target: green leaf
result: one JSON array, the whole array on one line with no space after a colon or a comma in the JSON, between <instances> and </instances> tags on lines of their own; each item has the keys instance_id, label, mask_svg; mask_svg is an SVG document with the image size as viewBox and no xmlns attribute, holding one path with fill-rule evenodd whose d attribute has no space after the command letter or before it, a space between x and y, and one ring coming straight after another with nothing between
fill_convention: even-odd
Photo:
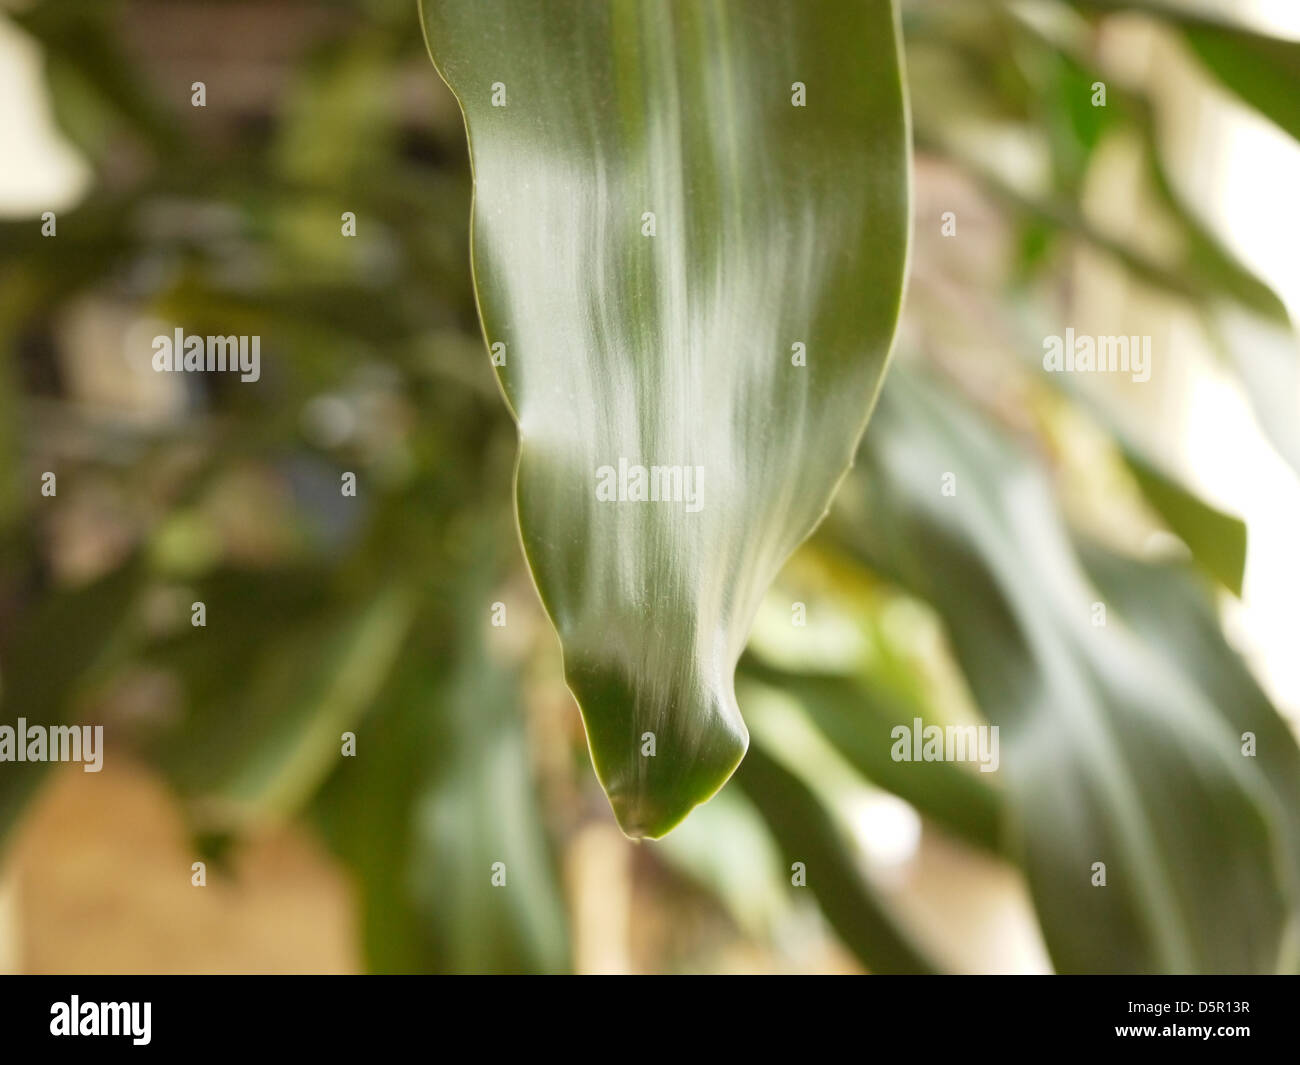
<instances>
[{"instance_id":1,"label":"green leaf","mask_svg":"<svg viewBox=\"0 0 1300 1065\"><path fill-rule=\"evenodd\" d=\"M1300 749L1288 725L1220 629L1211 596L1196 574L1175 563L1151 564L1126 558L1084 542L1079 551L1090 577L1131 627L1187 676L1214 702L1241 738L1250 733L1256 746L1251 762L1265 778L1276 800L1276 814L1285 834L1283 863L1291 890L1293 911L1300 911L1300 781ZM1291 943L1292 957L1283 959L1283 968L1294 973L1300 964L1300 944Z\"/></svg>"},{"instance_id":2,"label":"green leaf","mask_svg":"<svg viewBox=\"0 0 1300 1065\"><path fill-rule=\"evenodd\" d=\"M1011 850L1021 856L1052 958L1063 971L1207 972L1272 971L1284 963L1283 934L1295 897L1278 800L1252 759L1242 757L1234 710L1112 614L1097 625L1095 603L1105 601L1089 584L1041 473L1001 437L943 391L896 372L863 455L869 489L851 536L870 563L931 603L945 620L954 653L983 712L1002 729L1002 764L1009 790ZM1093 886L1095 862L1106 863L1106 887ZM956 495L940 492L944 473L955 474Z\"/></svg>"},{"instance_id":3,"label":"green leaf","mask_svg":"<svg viewBox=\"0 0 1300 1065\"><path fill-rule=\"evenodd\" d=\"M1244 101L1272 120L1293 137L1300 139L1300 43L1210 24L1210 19L1203 22L1188 22L1184 27L1184 35L1192 48L1209 69Z\"/></svg>"},{"instance_id":4,"label":"green leaf","mask_svg":"<svg viewBox=\"0 0 1300 1065\"><path fill-rule=\"evenodd\" d=\"M342 732L355 729L389 675L411 624L414 607L410 591L386 585L362 602L320 608L319 616L302 609L312 603L296 574L221 575L199 593L208 610L206 627L188 630L178 646L155 659L179 664L186 690L183 718L155 755L182 792L195 796L210 828L235 829L260 819L292 816L305 804L338 761ZM286 593L299 595L300 603L285 603Z\"/></svg>"},{"instance_id":5,"label":"green leaf","mask_svg":"<svg viewBox=\"0 0 1300 1065\"><path fill-rule=\"evenodd\" d=\"M1173 253L1154 259L1114 236L1098 232L1073 209L1029 202L1012 194L1008 199L1040 220L1047 216L1113 256L1137 276L1193 302L1212 345L1237 372L1249 396L1263 430L1285 460L1300 471L1300 432L1296 432L1294 397L1300 387L1300 363L1287 307L1274 291L1239 260L1181 196L1161 153L1156 109L1144 94L1113 84L1106 109L1093 109L1112 116L1109 126L1135 137L1143 144L1148 192L1160 210L1155 224L1177 234ZM1054 62L1074 70L1077 83L1105 80L1102 72L1091 67L1087 55L1071 51L1039 34L1027 22L1021 29L1025 53L1050 66ZM1293 104L1300 100L1300 44L1244 34L1266 50L1278 47L1290 53L1289 87L1284 95ZM1241 34L1211 18L1180 13L1189 33L1202 34L1228 48ZM1077 88L1065 94L1044 91L1042 98L1055 104L1047 110L1071 113L1081 97ZM1172 521L1158 492L1148 498ZM1145 490L1150 482L1136 470Z\"/></svg>"},{"instance_id":6,"label":"green leaf","mask_svg":"<svg viewBox=\"0 0 1300 1065\"><path fill-rule=\"evenodd\" d=\"M899 796L960 838L995 854L1000 850L1002 799L981 775L946 762L899 763L890 756L893 729L901 725L911 730L913 718L924 715L923 709L887 689L859 679L829 674L795 673L773 668L749 656L742 660L742 674L747 680L760 681L797 700L812 722L848 763L873 783Z\"/></svg>"},{"instance_id":7,"label":"green leaf","mask_svg":"<svg viewBox=\"0 0 1300 1065\"><path fill-rule=\"evenodd\" d=\"M56 116L64 130L78 145L97 157L108 153L113 142L106 134L110 119L119 119L161 153L180 153L184 146L176 121L144 85L141 71L119 47L120 34L116 29L123 5L109 2L88 7L77 0L44 0L8 16L43 45Z\"/></svg>"},{"instance_id":8,"label":"green leaf","mask_svg":"<svg viewBox=\"0 0 1300 1065\"><path fill-rule=\"evenodd\" d=\"M1242 595L1248 536L1244 520L1216 508L1198 496L1146 445L1124 427L1121 420L1069 375L1054 375L1053 385L1099 422L1113 439L1144 498L1188 548L1198 565L1237 596Z\"/></svg>"},{"instance_id":9,"label":"green leaf","mask_svg":"<svg viewBox=\"0 0 1300 1065\"><path fill-rule=\"evenodd\" d=\"M1300 139L1300 41L1282 39L1253 31L1235 22L1197 11L1187 6L1154 0L1072 0L1078 8L1104 11L1135 11L1153 15L1176 24L1193 51L1227 88L1294 137Z\"/></svg>"},{"instance_id":10,"label":"green leaf","mask_svg":"<svg viewBox=\"0 0 1300 1065\"><path fill-rule=\"evenodd\" d=\"M345 758L316 801L315 810L330 842L356 875L362 898L365 946L369 967L377 972L560 972L571 966L559 874L548 844L528 754L518 675L486 657L482 642L484 586L471 583L457 598L460 615L453 623L433 609L422 615L393 679L357 732L357 758ZM505 886L493 885L494 864L504 863Z\"/></svg>"},{"instance_id":11,"label":"green leaf","mask_svg":"<svg viewBox=\"0 0 1300 1065\"><path fill-rule=\"evenodd\" d=\"M819 521L853 454L885 369L900 304L908 241L908 137L894 5L886 0L809 8L774 0L539 6L527 0L423 0L422 11L430 53L465 113L474 174L473 267L487 343L505 345L499 380L520 428L516 500L525 553L563 647L567 680L583 712L593 761L622 829L631 836L662 836L723 784L744 755L748 736L734 696L734 670L762 595L786 557ZM682 468L681 503L606 502L596 494L619 464ZM657 738L654 758L640 753L647 732ZM795 82L806 85L806 106L793 106Z\"/></svg>"},{"instance_id":12,"label":"green leaf","mask_svg":"<svg viewBox=\"0 0 1300 1065\"><path fill-rule=\"evenodd\" d=\"M1209 341L1238 373L1265 432L1282 457L1300 470L1300 436L1295 427L1293 397L1300 375L1287 307L1272 289L1241 263L1181 198L1161 157L1153 108L1144 96L1113 86L1107 112L1115 116L1110 125L1138 139L1144 147L1148 193L1159 208L1158 224L1177 234L1171 250L1156 257L1116 234L1103 231L1086 218L1071 196L1029 194L984 162L979 161L947 132L949 115L917 123L917 146L948 156L1020 217L1040 231L1070 233L1113 259L1140 281L1188 301L1203 323ZM1081 66L1081 57L1056 54L1055 44L1026 29L1021 35L1027 55L1047 54L1078 69L1074 80L1102 79L1102 73ZM981 69L988 80L1011 59L1000 56ZM1045 85L1042 105L1050 114L1053 95ZM1055 109L1069 113L1073 100L1057 99ZM1032 139L1034 127L1025 124L1020 131ZM1231 563L1216 575L1226 579ZM1160 508L1165 500L1152 498L1152 503ZM1002 117L1009 121L1017 120L1015 113Z\"/></svg>"},{"instance_id":13,"label":"green leaf","mask_svg":"<svg viewBox=\"0 0 1300 1065\"><path fill-rule=\"evenodd\" d=\"M815 895L823 913L846 946L872 971L880 973L928 973L936 968L891 915L854 863L854 848L837 823L805 783L756 743L736 777L739 785L760 812L784 857L787 870L796 861L804 864L808 886Z\"/></svg>"},{"instance_id":14,"label":"green leaf","mask_svg":"<svg viewBox=\"0 0 1300 1065\"><path fill-rule=\"evenodd\" d=\"M1198 497L1159 465L1132 449L1125 448L1125 460L1138 482L1143 495L1187 546L1198 563L1237 596L1241 596L1247 550L1247 527L1241 519L1218 510Z\"/></svg>"},{"instance_id":15,"label":"green leaf","mask_svg":"<svg viewBox=\"0 0 1300 1065\"><path fill-rule=\"evenodd\" d=\"M31 727L76 724L74 699L90 677L119 657L129 627L128 614L141 586L141 566L134 560L84 587L50 593L41 605L21 615L0 652L0 721L12 727L23 716ZM48 763L5 763L0 770L0 842L4 838L44 775Z\"/></svg>"}]
</instances>

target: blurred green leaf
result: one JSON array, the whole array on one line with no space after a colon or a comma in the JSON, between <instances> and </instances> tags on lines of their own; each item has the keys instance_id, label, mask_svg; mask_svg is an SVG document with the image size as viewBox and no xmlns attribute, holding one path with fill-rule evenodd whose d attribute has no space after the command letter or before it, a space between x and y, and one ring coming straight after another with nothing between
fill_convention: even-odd
<instances>
[{"instance_id":1,"label":"blurred green leaf","mask_svg":"<svg viewBox=\"0 0 1300 1065\"><path fill-rule=\"evenodd\" d=\"M1075 140L1059 135L1047 137L1056 178L1047 193L1021 187L957 141L963 117L939 110L917 121L917 144L952 159L1021 218L1021 222L1047 231L1072 234L1112 258L1142 282L1186 300L1201 319L1212 344L1238 373L1267 436L1287 461L1300 470L1300 437L1297 433L1294 398L1300 385L1300 359L1286 306L1274 291L1241 262L1180 195L1162 156L1153 105L1142 93L1111 83L1106 108L1087 108L1106 116L1087 127L1092 135ZM1005 101L994 94L982 93L983 106L996 108L999 121L1016 123L1026 142L1033 143L1039 130L1072 129L1090 83L1108 80L1083 51L1043 35L1029 19L998 20L1006 31L999 40L982 33L982 48L970 49L966 38L982 25L979 18L955 36L951 26L928 31L948 49L962 48L985 82L1009 64L1023 68L1032 87L1032 119L1021 112L1031 109L1022 101ZM1142 147L1146 183L1139 193L1149 197L1159 226L1176 237L1163 254L1155 255L1120 235L1101 228L1085 215L1078 201L1087 166L1103 132L1131 136ZM1254 335L1243 336L1232 324L1245 320ZM1143 488L1160 485L1137 471ZM1149 499L1158 508L1168 503L1167 496ZM1038 258L1040 267L1053 266L1049 259Z\"/></svg>"},{"instance_id":2,"label":"blurred green leaf","mask_svg":"<svg viewBox=\"0 0 1300 1065\"><path fill-rule=\"evenodd\" d=\"M734 669L762 595L784 560L818 521L848 464L883 374L899 309L908 231L908 151L894 6L886 0L802 9L773 0L541 8L525 0L425 1L422 7L431 54L465 112L475 176L473 264L486 339L506 346L500 381L521 430L516 499L525 552L564 649L567 678L584 714L593 760L623 831L632 836L662 836L724 783L744 754L748 737L734 697ZM630 466L682 468L683 502L646 506L602 504L597 480L624 461ZM791 106L795 82L807 83L806 107ZM656 734L657 757L640 753L647 731ZM792 364L796 343L806 351L807 366Z\"/></svg>"},{"instance_id":3,"label":"blurred green leaf","mask_svg":"<svg viewBox=\"0 0 1300 1065\"><path fill-rule=\"evenodd\" d=\"M21 608L17 617L11 619L0 650L0 722L14 727L20 716L31 726L68 725L76 724L74 700L82 686L127 645L131 628L129 611L141 587L141 568L134 561L82 588L52 592L39 604ZM44 774L48 763L17 762L0 762L0 842L5 837Z\"/></svg>"},{"instance_id":4,"label":"blurred green leaf","mask_svg":"<svg viewBox=\"0 0 1300 1065\"><path fill-rule=\"evenodd\" d=\"M1269 442L1294 471L1300 474L1300 384L1300 343L1289 322L1276 323L1242 314L1223 313L1206 318L1210 341L1224 361L1236 370L1258 420L1259 427Z\"/></svg>"},{"instance_id":5,"label":"blurred green leaf","mask_svg":"<svg viewBox=\"0 0 1300 1065\"><path fill-rule=\"evenodd\" d=\"M182 144L177 124L142 82L138 70L118 46L119 34L115 32L122 5L110 0L88 5L78 0L42 0L8 15L43 46L55 111L64 131L81 147L97 158L104 156L112 145L105 128L107 118L118 119L160 153L180 152Z\"/></svg>"},{"instance_id":6,"label":"blurred green leaf","mask_svg":"<svg viewBox=\"0 0 1300 1065\"><path fill-rule=\"evenodd\" d=\"M391 141L395 134L394 66L384 34L360 31L343 38L330 39L299 71L299 83L290 94L275 153L278 168L287 179L299 182L346 185L359 174L377 177L375 168L392 155Z\"/></svg>"},{"instance_id":7,"label":"blurred green leaf","mask_svg":"<svg viewBox=\"0 0 1300 1065\"><path fill-rule=\"evenodd\" d=\"M1197 684L1243 739L1248 732L1254 737L1256 751L1251 760L1267 780L1275 801L1274 815L1284 829L1282 861L1295 911L1300 911L1300 749L1290 728L1242 660L1223 636L1210 593L1195 573L1180 565L1144 563L1115 554L1090 543L1082 543L1079 552L1090 577L1123 618L1142 638ZM1300 942L1292 940L1281 967L1292 973L1300 967ZM1300 930L1300 912L1295 912L1296 929Z\"/></svg>"},{"instance_id":8,"label":"blurred green leaf","mask_svg":"<svg viewBox=\"0 0 1300 1065\"><path fill-rule=\"evenodd\" d=\"M1300 41L1282 39L1254 31L1237 22L1189 5L1158 0L1070 0L1079 9L1104 12L1131 11L1153 15L1176 25L1193 51L1226 87L1293 136L1300 139Z\"/></svg>"},{"instance_id":9,"label":"blurred green leaf","mask_svg":"<svg viewBox=\"0 0 1300 1065\"><path fill-rule=\"evenodd\" d=\"M338 760L344 731L354 731L386 680L405 639L414 610L409 592L384 586L369 601L330 608L317 616L299 616L285 625L276 623L273 613L255 616L267 588L283 583L263 580L260 590L241 580L238 593L216 593L208 603L208 627L192 629L186 640L190 654L182 675L189 687L181 719L168 749L159 755L181 789L198 797L210 822L226 829L260 818L291 816L313 795Z\"/></svg>"},{"instance_id":10,"label":"blurred green leaf","mask_svg":"<svg viewBox=\"0 0 1300 1065\"><path fill-rule=\"evenodd\" d=\"M919 46L951 63L955 53L969 66L970 85L962 97L916 115L917 144L952 159L1027 221L1075 235L1113 257L1145 282L1203 305L1209 299L1227 299L1279 323L1289 320L1285 306L1272 289L1240 262L1182 199L1164 163L1154 107L1143 93L1109 80L1088 51L1059 36L1047 37L1034 20L952 5L953 17L922 23ZM1132 136L1142 147L1150 195L1161 211L1161 222L1178 234L1168 254L1157 258L1116 234L1102 231L1083 214L1079 198L1097 148L1111 135ZM1014 129L1026 144L1043 143L1052 162L1052 179L1047 189L1028 188L975 154L959 135L978 118L1003 130ZM990 92L989 84L1006 82L1008 68L1021 74L1015 94ZM1107 106L1091 106L1091 84L1107 82Z\"/></svg>"},{"instance_id":11,"label":"blurred green leaf","mask_svg":"<svg viewBox=\"0 0 1300 1065\"><path fill-rule=\"evenodd\" d=\"M849 537L869 563L931 603L944 618L956 657L985 715L1002 729L1002 768L1010 788L1010 847L1024 864L1050 953L1061 971L1188 972L1271 972L1278 966L1294 882L1281 847L1283 829L1273 795L1255 765L1241 754L1239 733L1226 713L1188 677L1113 616L1096 621L1100 596L1089 585L1040 472L947 392L901 371L894 375L863 453L865 495ZM1096 861L1106 865L1106 887L1091 883ZM956 494L941 493L943 475L955 475Z\"/></svg>"},{"instance_id":12,"label":"blurred green leaf","mask_svg":"<svg viewBox=\"0 0 1300 1065\"><path fill-rule=\"evenodd\" d=\"M1100 422L1113 439L1145 499L1186 546L1203 570L1237 596L1241 595L1246 559L1248 532L1244 521L1214 507L1199 497L1144 444L1138 441L1110 411L1069 375L1053 375L1053 384Z\"/></svg>"},{"instance_id":13,"label":"blurred green leaf","mask_svg":"<svg viewBox=\"0 0 1300 1065\"><path fill-rule=\"evenodd\" d=\"M995 853L1000 849L1001 800L997 792L977 774L946 762L899 763L890 758L892 729L901 725L910 730L915 717L924 715L923 709L880 687L856 678L827 674L801 674L773 668L749 656L742 660L741 675L747 679L759 681L795 699L826 738L867 780L899 796L965 841Z\"/></svg>"},{"instance_id":14,"label":"blurred green leaf","mask_svg":"<svg viewBox=\"0 0 1300 1065\"><path fill-rule=\"evenodd\" d=\"M1242 520L1218 510L1206 503L1160 467L1134 451L1125 449L1125 459L1136 477L1144 496L1188 547L1198 563L1236 595L1241 596L1246 558L1247 528Z\"/></svg>"},{"instance_id":15,"label":"blurred green leaf","mask_svg":"<svg viewBox=\"0 0 1300 1065\"><path fill-rule=\"evenodd\" d=\"M928 973L936 968L890 914L855 863L853 844L807 785L755 742L736 776L737 783L761 813L782 853L787 871L796 861L804 864L808 888L813 892L825 917L848 948L874 973Z\"/></svg>"},{"instance_id":16,"label":"blurred green leaf","mask_svg":"<svg viewBox=\"0 0 1300 1065\"><path fill-rule=\"evenodd\" d=\"M655 846L654 855L695 884L713 893L744 933L758 940L771 940L799 895L790 891L790 872L757 809L740 787L724 789Z\"/></svg>"},{"instance_id":17,"label":"blurred green leaf","mask_svg":"<svg viewBox=\"0 0 1300 1065\"><path fill-rule=\"evenodd\" d=\"M522 720L517 676L486 657L479 633L485 617L483 596L466 593L460 604L464 612L454 630L432 618L422 617L401 659L403 665L371 714L358 729L356 758L345 759L319 799L316 810L332 843L359 878L363 899L366 950L371 969L383 972L557 972L569 968L566 924L557 872L539 813ZM494 864L503 863L504 885L493 885Z\"/></svg>"},{"instance_id":18,"label":"blurred green leaf","mask_svg":"<svg viewBox=\"0 0 1300 1065\"><path fill-rule=\"evenodd\" d=\"M569 967L567 928L555 864L547 849L523 723L518 678L484 659L466 658L442 697L438 709L447 755L433 784L420 797L415 810L415 865L411 872L419 884L419 907L426 921L437 928L438 968L461 972L563 971ZM493 879L498 872L505 878L498 887Z\"/></svg>"}]
</instances>

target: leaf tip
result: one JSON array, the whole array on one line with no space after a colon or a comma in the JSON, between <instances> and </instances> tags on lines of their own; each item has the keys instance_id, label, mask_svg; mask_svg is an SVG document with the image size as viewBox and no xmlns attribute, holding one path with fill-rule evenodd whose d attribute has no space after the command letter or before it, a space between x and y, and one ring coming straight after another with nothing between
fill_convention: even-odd
<instances>
[{"instance_id":1,"label":"leaf tip","mask_svg":"<svg viewBox=\"0 0 1300 1065\"><path fill-rule=\"evenodd\" d=\"M643 683L637 686L619 672L575 671L569 682L582 711L593 762L621 831L632 840L661 838L682 822L694 807L708 800L725 784L745 756L750 738L740 714L731 685L693 685L681 677L664 687Z\"/></svg>"}]
</instances>

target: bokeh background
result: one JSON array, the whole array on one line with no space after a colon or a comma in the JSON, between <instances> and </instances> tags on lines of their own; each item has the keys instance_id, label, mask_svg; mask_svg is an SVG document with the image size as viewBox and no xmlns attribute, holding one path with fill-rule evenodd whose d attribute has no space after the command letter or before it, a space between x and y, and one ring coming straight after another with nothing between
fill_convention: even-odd
<instances>
[{"instance_id":1,"label":"bokeh background","mask_svg":"<svg viewBox=\"0 0 1300 1065\"><path fill-rule=\"evenodd\" d=\"M1044 592L1057 551L1075 561L1111 606L1114 627L1153 661L1152 685L1174 671L1237 725L1246 706L1275 753L1265 768L1281 836L1300 840L1295 726L1300 708L1300 374L1287 312L1300 310L1300 151L1287 133L1284 96L1271 115L1173 25L1099 5L903 3L917 148L913 269L896 362L856 473L827 523L788 565L758 619L739 690L756 746L735 780L663 842L635 845L620 835L590 767L580 720L519 550L510 497L515 437L477 328L468 264L469 174L461 117L426 56L413 1L4 0L0 29L0 719L102 722L108 743L103 773L0 763L0 969L25 972L372 971L815 972L897 968L900 934L951 971L1049 972L1043 927L1062 916L1036 905L1003 828L1011 798L996 775L901 769L887 757L890 722L995 720L1010 712L1052 724L1055 677L999 630L1000 604L1038 595L1046 629L1065 606ZM1045 378L1041 339L1070 325L1080 333L1151 335L1152 377ZM261 382L152 372L150 338L173 330L262 337ZM936 525L900 457L935 454L991 515L980 534ZM1287 0L1241 0L1216 6L1281 39L1300 39L1300 8ZM1229 812L1187 845L1230 862ZM817 891L791 888L790 856L816 856ZM510 887L489 887L490 864L508 855ZM1106 959L1067 957L1063 967L1107 968ZM357 757L339 757L344 731L356 733ZM207 887L191 886L193 862L207 863ZM206 604L207 626L190 626L193 602ZM807 605L808 625L791 626L793 602Z\"/></svg>"}]
</instances>

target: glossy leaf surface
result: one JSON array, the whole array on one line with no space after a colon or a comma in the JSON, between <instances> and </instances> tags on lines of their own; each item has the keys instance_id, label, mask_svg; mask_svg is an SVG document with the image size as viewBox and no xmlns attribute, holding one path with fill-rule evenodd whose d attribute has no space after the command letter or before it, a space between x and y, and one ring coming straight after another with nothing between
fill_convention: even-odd
<instances>
[{"instance_id":1,"label":"glossy leaf surface","mask_svg":"<svg viewBox=\"0 0 1300 1065\"><path fill-rule=\"evenodd\" d=\"M473 266L483 328L520 433L516 502L524 547L543 601L562 641L567 680L582 709L593 761L624 832L660 837L723 784L744 755L749 738L734 696L733 673L760 598L786 557L819 521L854 452L884 371L900 304L908 233L908 147L895 12L890 2L796 5L771 0L583 5L425 0L423 18L431 55L465 112L474 174Z\"/></svg>"},{"instance_id":2,"label":"glossy leaf surface","mask_svg":"<svg viewBox=\"0 0 1300 1065\"><path fill-rule=\"evenodd\" d=\"M1295 868L1286 805L1290 800L1255 757L1243 757L1243 726L1270 738L1274 766L1294 762L1294 743L1265 701L1245 709L1245 685L1208 684L1185 666L1205 649L1177 656L1142 639L1149 626L1130 593L1110 602L1091 582L1053 506L1047 482L1036 467L948 392L909 374L895 373L863 455L866 493L855 534L867 561L930 602L944 619L957 659L982 710L1001 731L1002 769L1010 797L1009 847L1025 869L1051 956L1060 971L1205 972L1271 971L1289 965L1284 929L1295 904ZM944 476L952 476L953 491L941 492Z\"/></svg>"}]
</instances>

